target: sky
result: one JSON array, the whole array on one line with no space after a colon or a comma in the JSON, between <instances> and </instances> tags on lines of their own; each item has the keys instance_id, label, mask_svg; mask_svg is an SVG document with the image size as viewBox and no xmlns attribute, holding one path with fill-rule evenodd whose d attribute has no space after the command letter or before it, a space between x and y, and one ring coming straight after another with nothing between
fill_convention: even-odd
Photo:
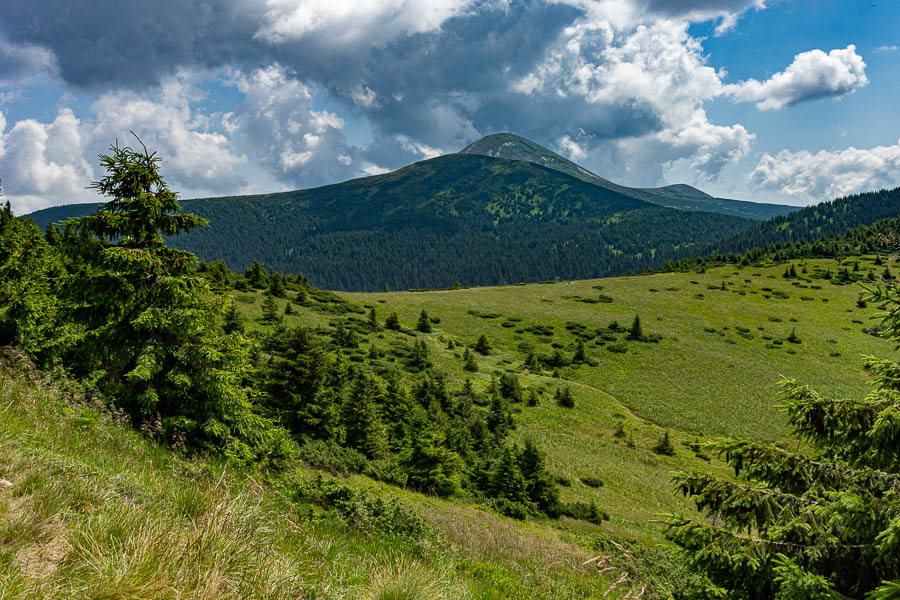
<instances>
[{"instance_id":1,"label":"sky","mask_svg":"<svg viewBox=\"0 0 900 600\"><path fill-rule=\"evenodd\" d=\"M718 197L805 205L852 193L900 185L900 1L887 0L158 0L149 3L113 0L6 0L0 4L0 173L4 195L18 215L54 205L101 200L88 186L101 176L98 157L114 143L134 145L133 131L162 158L163 177L182 198L260 193L311 187L384 172L461 148L487 134L507 131L535 140L618 184L646 187L686 182Z\"/></svg>"}]
</instances>

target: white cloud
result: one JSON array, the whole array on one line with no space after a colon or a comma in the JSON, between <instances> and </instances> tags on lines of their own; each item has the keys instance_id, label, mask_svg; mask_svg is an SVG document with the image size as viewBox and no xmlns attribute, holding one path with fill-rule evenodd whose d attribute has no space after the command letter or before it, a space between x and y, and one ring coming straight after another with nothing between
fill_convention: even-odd
<instances>
[{"instance_id":1,"label":"white cloud","mask_svg":"<svg viewBox=\"0 0 900 600\"><path fill-rule=\"evenodd\" d=\"M781 151L774 157L766 153L755 168L746 178L752 187L775 190L789 196L806 196L817 201L870 190L900 185L900 139L897 144L863 149L852 147L839 151L799 152Z\"/></svg>"},{"instance_id":2,"label":"white cloud","mask_svg":"<svg viewBox=\"0 0 900 600\"><path fill-rule=\"evenodd\" d=\"M357 105L366 108L371 108L377 106L377 95L375 91L365 86L358 86L352 93L352 98Z\"/></svg>"},{"instance_id":3,"label":"white cloud","mask_svg":"<svg viewBox=\"0 0 900 600\"><path fill-rule=\"evenodd\" d=\"M735 162L748 153L754 136L741 125L722 126L710 123L703 107L704 103L722 94L721 74L707 64L699 41L687 34L687 22L661 19L649 25L638 25L632 32L619 32L610 21L585 21L568 28L563 39L538 68L514 83L513 90L525 95L562 94L567 98L581 98L598 114L610 114L613 128L635 113L645 122L656 121L652 129L631 135L616 135L614 129L609 140L591 140L591 135L580 135L577 140L567 134L558 138L557 145L573 159L582 160L596 154L608 154L612 163L620 168L619 175L636 184L652 184L660 180L667 165L685 159L707 178L715 177L724 166ZM599 169L609 174L609 167Z\"/></svg>"},{"instance_id":4,"label":"white cloud","mask_svg":"<svg viewBox=\"0 0 900 600\"><path fill-rule=\"evenodd\" d=\"M90 165L82 158L84 143L79 121L70 109L64 107L51 123L41 123L32 119L21 120L15 123L9 132L5 132L6 119L0 112L0 170L3 174L4 193L10 201L16 213L27 213L54 204L63 204L89 201L95 198L95 194L84 189L94 180Z\"/></svg>"},{"instance_id":5,"label":"white cloud","mask_svg":"<svg viewBox=\"0 0 900 600\"><path fill-rule=\"evenodd\" d=\"M371 176L378 175L386 173L391 170L374 164L370 164L363 168L362 171L365 175Z\"/></svg>"},{"instance_id":6,"label":"white cloud","mask_svg":"<svg viewBox=\"0 0 900 600\"><path fill-rule=\"evenodd\" d=\"M20 86L41 75L53 77L58 75L59 69L55 55L51 50L35 44L12 44L0 33L0 85L13 85Z\"/></svg>"},{"instance_id":7,"label":"white cloud","mask_svg":"<svg viewBox=\"0 0 900 600\"><path fill-rule=\"evenodd\" d=\"M886 53L891 52L895 52L898 50L898 46L894 45L883 45L876 48L874 52Z\"/></svg>"},{"instance_id":8,"label":"white cloud","mask_svg":"<svg viewBox=\"0 0 900 600\"><path fill-rule=\"evenodd\" d=\"M588 155L586 150L579 144L569 136L565 135L560 138L557 142L557 145L564 154L566 155L572 160L577 162L585 159Z\"/></svg>"},{"instance_id":9,"label":"white cloud","mask_svg":"<svg viewBox=\"0 0 900 600\"><path fill-rule=\"evenodd\" d=\"M130 146L133 142L129 130L137 133L148 147L154 149L162 158L163 173L170 185L203 192L228 193L246 184L240 170L247 161L246 156L236 151L230 138L215 130L215 119L191 107L202 97L188 75L184 74L166 80L157 92L140 94L129 91L118 91L104 94L94 103L95 121L91 128L91 136L97 143L110 142L115 139ZM229 128L222 126L226 134Z\"/></svg>"},{"instance_id":10,"label":"white cloud","mask_svg":"<svg viewBox=\"0 0 900 600\"><path fill-rule=\"evenodd\" d=\"M408 151L418 155L425 159L435 158L444 154L445 152L439 148L435 148L422 143L412 141L406 136L402 135L397 137L397 141L402 147Z\"/></svg>"},{"instance_id":11,"label":"white cloud","mask_svg":"<svg viewBox=\"0 0 900 600\"><path fill-rule=\"evenodd\" d=\"M312 35L327 39L331 44L343 46L361 43L379 46L400 36L432 31L439 28L447 19L462 13L471 5L471 0L268 0L263 24L256 33L257 37L271 44L283 44Z\"/></svg>"},{"instance_id":12,"label":"white cloud","mask_svg":"<svg viewBox=\"0 0 900 600\"><path fill-rule=\"evenodd\" d=\"M868 84L868 80L865 74L865 63L857 53L855 46L851 44L844 49L834 49L827 54L821 50L816 49L796 55L793 62L783 71L762 82L752 79L725 87L725 92L740 101L755 101L759 110L776 110L804 101L827 97L838 98L845 96Z\"/></svg>"},{"instance_id":13,"label":"white cloud","mask_svg":"<svg viewBox=\"0 0 900 600\"><path fill-rule=\"evenodd\" d=\"M245 97L227 120L236 133L253 151L259 163L279 180L293 184L317 185L349 178L361 172L360 165L354 161L355 150L349 146L343 133L344 120L332 111L314 109L316 88L299 81L288 69L277 63L246 73L232 73L231 82Z\"/></svg>"}]
</instances>

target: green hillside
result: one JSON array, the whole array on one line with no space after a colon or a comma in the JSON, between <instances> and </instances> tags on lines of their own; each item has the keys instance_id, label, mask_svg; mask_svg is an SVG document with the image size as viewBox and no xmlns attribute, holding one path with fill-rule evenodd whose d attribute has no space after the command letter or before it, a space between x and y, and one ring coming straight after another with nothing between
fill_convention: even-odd
<instances>
[{"instance_id":1,"label":"green hillside","mask_svg":"<svg viewBox=\"0 0 900 600\"><path fill-rule=\"evenodd\" d=\"M775 407L778 378L793 377L832 397L857 397L865 392L868 381L859 356L865 354L886 355L892 346L867 332L878 309L858 307L859 286L822 279L826 271L840 268L836 260L811 260L794 266L802 275L795 279L784 279L785 265L713 268L703 273L673 273L583 281L437 291L341 294L358 305L374 307L379 320L396 311L403 331L384 330L360 337L356 346L343 349L354 364L377 371L404 365L409 347L417 340L425 341L434 370L446 374L447 387L459 390L468 378L484 394L500 374L515 374L527 396L532 389L541 395L539 405L514 404L517 440L533 439L545 450L550 471L573 485L561 487L563 501L594 501L611 515L603 528L622 539L653 543L661 541L655 514L681 508L681 498L672 495L668 477L671 470L712 468L681 443L727 435L777 443L788 438L784 417ZM363 315L340 318L310 302L306 305L293 302L293 314L283 316L287 327L306 326L329 342L335 327L363 319ZM261 294L238 293L235 298L250 327L261 330ZM483 334L493 348L489 356L477 355L478 371L465 370L464 349L474 347ZM657 342L629 341L626 331L639 314L645 334L662 336ZM674 457L659 456L650 450L668 429L678 450ZM575 395L574 409L557 407L553 393L562 385L570 385ZM525 367L529 354L547 360L559 349L567 364ZM423 308L436 323L431 334L417 333L414 327ZM572 362L580 339L585 345L586 361ZM596 489L579 481L599 478L604 484ZM876 258L871 256L860 260L863 274ZM615 320L621 326L615 332L608 327ZM626 437L615 437L620 423ZM799 343L787 341L793 331ZM279 300L280 313L288 302Z\"/></svg>"},{"instance_id":2,"label":"green hillside","mask_svg":"<svg viewBox=\"0 0 900 600\"><path fill-rule=\"evenodd\" d=\"M238 468L213 457L187 456L133 430L100 402L88 402L70 389L51 385L19 356L6 350L0 373L0 597L14 599L92 600L101 598L218 600L223 599L363 599L412 598L424 600L597 598L628 568L637 582L652 582L646 567L636 572L627 556L613 546L608 535L571 526L552 528L539 523L519 523L473 506L435 499L357 477L334 477L296 464L278 473ZM604 574L584 562L601 550L614 555L614 569ZM634 587L630 582L614 598Z\"/></svg>"},{"instance_id":3,"label":"green hillside","mask_svg":"<svg viewBox=\"0 0 900 600\"><path fill-rule=\"evenodd\" d=\"M715 198L687 184L678 184L655 188L633 188L616 184L589 171L583 167L532 141L513 134L502 133L487 136L466 147L460 153L480 155L532 162L565 173L589 183L655 204L682 210L712 212L759 220L766 219L796 211L798 207Z\"/></svg>"},{"instance_id":4,"label":"green hillside","mask_svg":"<svg viewBox=\"0 0 900 600\"><path fill-rule=\"evenodd\" d=\"M802 242L825 242L824 238L836 238L844 235L852 228L871 225L880 220L897 218L900 213L900 188L895 188L846 196L804 208L788 215L780 216L753 226L730 237L711 244L706 253L741 253L754 248Z\"/></svg>"},{"instance_id":5,"label":"green hillside","mask_svg":"<svg viewBox=\"0 0 900 600\"><path fill-rule=\"evenodd\" d=\"M183 208L211 220L211 226L171 240L172 245L192 251L206 261L224 260L229 267L243 272L254 260L281 272L302 273L317 287L346 290L401 289L451 286L456 282L468 285L534 280L585 278L640 271L669 259L694 254L714 240L737 233L749 225L746 219L711 213L693 213L660 207L531 163L470 155L455 154L417 163L391 173L313 189L267 195L186 200ZM30 215L40 226L94 210L94 205L76 205L43 210Z\"/></svg>"}]
</instances>

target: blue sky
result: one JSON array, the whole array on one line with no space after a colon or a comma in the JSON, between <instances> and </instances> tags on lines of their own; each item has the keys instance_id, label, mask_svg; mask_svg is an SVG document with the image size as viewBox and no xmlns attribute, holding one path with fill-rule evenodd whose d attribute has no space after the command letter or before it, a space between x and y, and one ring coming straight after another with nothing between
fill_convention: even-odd
<instances>
[{"instance_id":1,"label":"blue sky","mask_svg":"<svg viewBox=\"0 0 900 600\"><path fill-rule=\"evenodd\" d=\"M0 4L0 171L4 193L19 214L57 204L97 200L87 186L99 177L97 155L116 139L127 143L132 129L164 159L164 176L183 197L256 193L315 186L381 172L461 148L483 135L508 130L542 143L603 176L627 185L650 186L687 182L717 196L802 205L865 190L900 185L900 49L900 4L894 1L648 0L219 0L138 2L46 0Z\"/></svg>"}]
</instances>

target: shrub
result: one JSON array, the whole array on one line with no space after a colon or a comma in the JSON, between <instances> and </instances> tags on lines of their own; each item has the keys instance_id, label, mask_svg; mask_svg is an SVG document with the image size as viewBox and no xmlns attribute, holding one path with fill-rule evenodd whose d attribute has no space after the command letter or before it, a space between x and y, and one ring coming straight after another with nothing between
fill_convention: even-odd
<instances>
[{"instance_id":1,"label":"shrub","mask_svg":"<svg viewBox=\"0 0 900 600\"><path fill-rule=\"evenodd\" d=\"M663 436L651 449L655 453L667 456L674 456L676 452L675 448L670 439L669 432L667 429Z\"/></svg>"},{"instance_id":2,"label":"shrub","mask_svg":"<svg viewBox=\"0 0 900 600\"><path fill-rule=\"evenodd\" d=\"M387 329L397 331L401 330L401 326L397 312L393 312L386 318L384 326Z\"/></svg>"},{"instance_id":3,"label":"shrub","mask_svg":"<svg viewBox=\"0 0 900 600\"><path fill-rule=\"evenodd\" d=\"M575 502L571 503L562 503L560 507L560 513L569 517L589 522L600 526L604 520L609 520L609 515L604 511L600 510L594 502L587 503L583 502Z\"/></svg>"},{"instance_id":4,"label":"shrub","mask_svg":"<svg viewBox=\"0 0 900 600\"><path fill-rule=\"evenodd\" d=\"M489 355L491 351L491 347L487 338L483 333L479 338L477 342L474 347L475 351L483 355Z\"/></svg>"},{"instance_id":5,"label":"shrub","mask_svg":"<svg viewBox=\"0 0 900 600\"><path fill-rule=\"evenodd\" d=\"M585 477L581 477L580 479L582 483L590 487L594 488L598 488L604 485L604 482L600 478L589 476Z\"/></svg>"}]
</instances>

